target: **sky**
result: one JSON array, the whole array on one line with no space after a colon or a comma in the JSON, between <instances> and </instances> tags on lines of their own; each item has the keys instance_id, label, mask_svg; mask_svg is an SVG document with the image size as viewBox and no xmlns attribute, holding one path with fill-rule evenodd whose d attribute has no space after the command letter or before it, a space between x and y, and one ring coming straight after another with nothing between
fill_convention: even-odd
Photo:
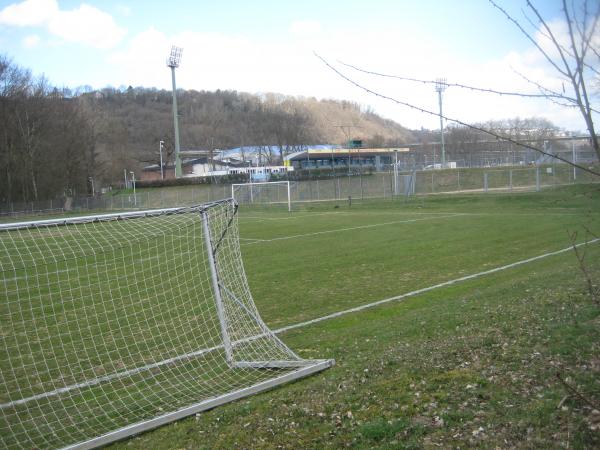
<instances>
[{"instance_id":1,"label":"sky","mask_svg":"<svg viewBox=\"0 0 600 450\"><path fill-rule=\"evenodd\" d=\"M438 97L432 85L366 75L341 64L346 63L371 71L425 80L446 78L448 82L506 91L538 93L537 88L523 77L560 90L562 84L531 43L487 0L276 0L180 1L68 0L0 0L0 53L36 75L43 75L55 86L72 88L85 85L98 89L108 86L140 86L171 90L171 73L165 62L172 45L183 47L181 63L176 73L178 88L201 90L233 90L260 94L272 92L288 95L353 101L411 129L439 127L439 118L378 97L348 82L325 65L318 55L356 82L375 92L434 112L438 112ZM444 115L467 123L518 117L543 117L568 130L584 130L585 126L577 111L542 100L482 94L450 86L443 94ZM560 2L556 0L538 0L535 4L560 35L565 26L560 20ZM524 18L525 0L497 0L500 5L523 22L544 47L543 36Z\"/></svg>"}]
</instances>

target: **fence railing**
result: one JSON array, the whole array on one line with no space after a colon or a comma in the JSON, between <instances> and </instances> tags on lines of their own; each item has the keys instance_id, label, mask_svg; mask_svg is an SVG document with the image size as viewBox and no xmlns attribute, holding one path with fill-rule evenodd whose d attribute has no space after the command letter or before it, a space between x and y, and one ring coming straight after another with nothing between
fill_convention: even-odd
<instances>
[{"instance_id":1,"label":"fence railing","mask_svg":"<svg viewBox=\"0 0 600 450\"><path fill-rule=\"evenodd\" d=\"M599 178L587 172L574 169L566 165L531 167L430 170L406 173L379 172L368 175L356 175L317 180L291 182L291 202L307 202L378 198L390 198L395 196L468 192L500 192L533 191L553 186L585 182L600 182ZM28 214L51 214L70 211L112 211L159 208L193 205L231 197L231 184L213 184L154 189L147 189L133 193L74 198L23 203L13 203L0 205L0 216L14 216ZM281 194L274 194L273 202L281 202ZM268 196L262 195L261 202L269 201Z\"/></svg>"}]
</instances>

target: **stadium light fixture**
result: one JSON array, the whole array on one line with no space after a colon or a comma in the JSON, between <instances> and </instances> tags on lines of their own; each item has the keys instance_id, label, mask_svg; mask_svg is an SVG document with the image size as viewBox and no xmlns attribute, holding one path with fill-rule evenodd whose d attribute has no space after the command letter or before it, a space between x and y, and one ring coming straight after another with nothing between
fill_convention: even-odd
<instances>
[{"instance_id":1,"label":"stadium light fixture","mask_svg":"<svg viewBox=\"0 0 600 450\"><path fill-rule=\"evenodd\" d=\"M172 82L173 113L174 120L175 154L175 177L179 179L182 175L182 169L180 153L178 118L178 113L176 93L176 86L175 69L180 66L181 57L183 49L180 47L172 46L170 54L167 60L167 66L171 68Z\"/></svg>"},{"instance_id":2,"label":"stadium light fixture","mask_svg":"<svg viewBox=\"0 0 600 450\"><path fill-rule=\"evenodd\" d=\"M441 167L446 168L445 149L444 134L443 125L442 102L442 92L446 89L447 85L446 78L436 78L435 89L438 93L439 103L440 129L441 135ZM434 169L435 167L435 159L434 161Z\"/></svg>"}]
</instances>

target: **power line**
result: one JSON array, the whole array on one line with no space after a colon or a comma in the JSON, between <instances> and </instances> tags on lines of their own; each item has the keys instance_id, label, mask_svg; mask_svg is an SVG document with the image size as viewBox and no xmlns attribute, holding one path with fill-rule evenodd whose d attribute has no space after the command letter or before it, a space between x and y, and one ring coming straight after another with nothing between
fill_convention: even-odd
<instances>
[{"instance_id":1,"label":"power line","mask_svg":"<svg viewBox=\"0 0 600 450\"><path fill-rule=\"evenodd\" d=\"M414 105L374 91L358 83L342 73L317 53L313 52L315 56L319 59L330 69L339 76L351 84L368 93L389 101L429 115L441 117L446 120L492 136L500 140L512 143L518 146L530 149L539 153L559 160L579 169L600 177L600 172L595 171L587 167L579 165L559 156L547 152L541 149L498 134L477 126L469 124L458 119L451 118Z\"/></svg>"}]
</instances>

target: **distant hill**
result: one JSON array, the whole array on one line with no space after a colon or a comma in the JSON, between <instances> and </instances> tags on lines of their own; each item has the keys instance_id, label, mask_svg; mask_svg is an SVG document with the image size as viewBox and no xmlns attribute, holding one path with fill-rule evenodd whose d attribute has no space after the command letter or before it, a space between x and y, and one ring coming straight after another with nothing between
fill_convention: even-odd
<instances>
[{"instance_id":1,"label":"distant hill","mask_svg":"<svg viewBox=\"0 0 600 450\"><path fill-rule=\"evenodd\" d=\"M178 94L180 137L181 149L225 149L243 146L278 146L288 152L296 151L300 146L322 144L344 145L348 139L360 139L368 146L402 145L413 139L412 133L394 121L385 119L355 103L344 101L293 97L276 94L255 95L233 91L191 91L179 90ZM77 99L94 124L97 157L101 176L107 181L120 179L124 168L138 169L147 164L158 162L159 140L165 141L165 158L172 162L173 150L172 96L170 91L131 87L125 90L109 88L80 95ZM279 158L279 154L274 154L273 159Z\"/></svg>"}]
</instances>

